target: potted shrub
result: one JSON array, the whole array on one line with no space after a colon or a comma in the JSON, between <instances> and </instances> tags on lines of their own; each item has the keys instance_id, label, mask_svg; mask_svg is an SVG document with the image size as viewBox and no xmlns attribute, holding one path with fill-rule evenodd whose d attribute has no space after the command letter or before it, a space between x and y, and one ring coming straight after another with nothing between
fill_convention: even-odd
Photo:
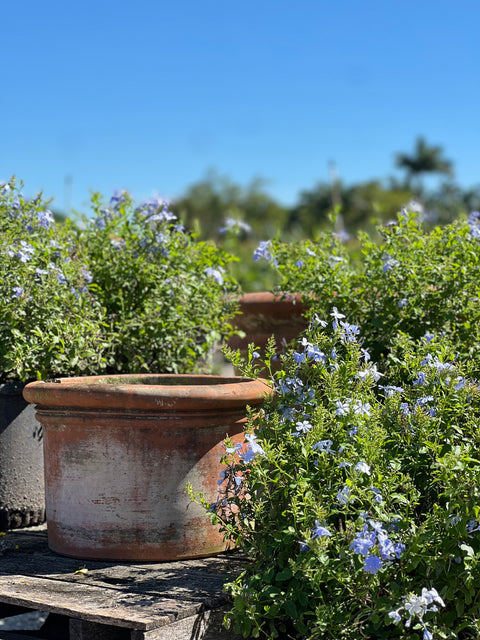
<instances>
[{"instance_id":1,"label":"potted shrub","mask_svg":"<svg viewBox=\"0 0 480 640\"><path fill-rule=\"evenodd\" d=\"M237 288L224 269L229 257L210 243L200 243L179 225L163 203L151 202L137 206L125 192L104 204L99 194L93 195L91 216L84 219L84 225L56 224L42 197L27 201L13 180L1 188L2 322L0 329L0 381L8 384L9 409L4 411L3 442L2 450L11 453L10 432L19 433L11 398L12 382L16 394L21 393L21 385L33 380L106 373L166 372L181 373L210 368L209 357L214 344L230 333L229 319L236 309L232 294ZM26 504L14 510L26 513L12 523L5 520L4 527L37 522L43 512L42 445L38 423L25 428L33 439L34 459L27 457L25 469L10 472L2 465L5 478L0 484L2 491L23 482L20 495L25 495L26 478L35 492L35 504ZM27 435L19 438L20 451L25 456ZM18 460L22 457L17 453L10 458Z\"/></svg>"},{"instance_id":2,"label":"potted shrub","mask_svg":"<svg viewBox=\"0 0 480 640\"><path fill-rule=\"evenodd\" d=\"M23 197L20 184L13 180L0 186L0 480L0 529L38 524L44 520L42 437L40 426L33 418L33 409L21 398L24 383L41 378L97 372L102 370L105 341L102 308L86 289L91 277L72 241L74 233L69 225L56 224L46 202L41 195L29 200Z\"/></svg>"},{"instance_id":3,"label":"potted shrub","mask_svg":"<svg viewBox=\"0 0 480 640\"><path fill-rule=\"evenodd\" d=\"M229 321L236 308L236 284L226 273L229 257L209 242L200 242L180 225L163 202L148 202L137 206L125 192L105 203L99 193L93 196L91 214L76 231L75 246L91 277L86 290L104 314L106 344L103 350L104 374L100 376L64 377L28 383L23 396L37 407L37 418L43 427L46 482L46 503L49 545L56 551L77 557L128 560L160 560L208 555L225 549L225 543L194 510L186 513L185 483L189 480L201 487L215 487L223 438L227 435L238 437L249 406L260 405L269 388L257 381L205 375L199 378L186 373L210 369L209 356L214 345L232 332Z\"/></svg>"},{"instance_id":4,"label":"potted shrub","mask_svg":"<svg viewBox=\"0 0 480 640\"><path fill-rule=\"evenodd\" d=\"M437 340L448 334L460 353L478 361L480 280L479 223L480 214L474 212L469 219L461 219L444 226L430 229L424 227L416 214L402 210L397 221L379 228L376 239L362 233L353 250L347 249L333 233L323 232L316 240L292 243L270 242L265 257L281 277L281 289L300 293L309 317L325 315L334 306L360 328L363 342L386 375L393 371L399 376L397 364L402 361L402 353L398 351L401 337L406 335L413 339Z\"/></svg>"}]
</instances>

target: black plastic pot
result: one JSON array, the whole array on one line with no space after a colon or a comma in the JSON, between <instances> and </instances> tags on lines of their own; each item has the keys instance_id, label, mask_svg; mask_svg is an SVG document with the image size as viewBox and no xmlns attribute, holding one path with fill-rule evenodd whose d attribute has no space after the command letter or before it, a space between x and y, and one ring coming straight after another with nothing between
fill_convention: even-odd
<instances>
[{"instance_id":1,"label":"black plastic pot","mask_svg":"<svg viewBox=\"0 0 480 640\"><path fill-rule=\"evenodd\" d=\"M24 384L0 384L0 531L40 524L45 521L44 473L42 429L35 417L35 408L24 400L22 394Z\"/></svg>"}]
</instances>

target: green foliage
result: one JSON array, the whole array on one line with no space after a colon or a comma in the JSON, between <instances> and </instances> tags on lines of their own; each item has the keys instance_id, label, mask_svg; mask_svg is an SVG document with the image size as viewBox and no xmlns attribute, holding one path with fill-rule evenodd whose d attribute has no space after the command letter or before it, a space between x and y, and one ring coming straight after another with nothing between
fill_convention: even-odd
<instances>
[{"instance_id":1,"label":"green foliage","mask_svg":"<svg viewBox=\"0 0 480 640\"><path fill-rule=\"evenodd\" d=\"M258 238L264 235L275 235L281 232L286 223L288 211L266 193L261 180L254 180L246 187L242 187L213 171L208 173L205 179L191 186L182 197L177 200L172 206L173 210L187 227L192 228L198 227L203 238L216 239L220 230L228 219L240 219L249 225L253 234Z\"/></svg>"},{"instance_id":2,"label":"green foliage","mask_svg":"<svg viewBox=\"0 0 480 640\"><path fill-rule=\"evenodd\" d=\"M362 233L359 240L360 259L344 248L336 237L327 232L322 233L316 242L306 241L288 244L275 241L270 242L269 261L281 276L280 289L303 294L310 304L310 313L325 314L334 305L343 311L348 310L349 319L360 327L364 344L385 373L394 372L397 376L401 373L396 365L402 357L399 352L402 336L407 336L414 340L422 339L439 341L446 334L461 357L468 357L475 365L476 375L480 375L480 359L478 349L480 325L480 250L477 220L475 216L428 230L419 221L417 215L403 210L397 220L379 229L380 241Z\"/></svg>"},{"instance_id":3,"label":"green foliage","mask_svg":"<svg viewBox=\"0 0 480 640\"><path fill-rule=\"evenodd\" d=\"M237 286L227 271L230 257L210 242L199 242L175 222L174 216L158 203L146 203L135 207L128 195L114 196L106 206L98 193L92 197L93 218L85 219L83 228L67 222L57 224L41 195L26 201L13 178L10 183L0 186L0 268L1 304L0 315L0 382L12 380L26 382L31 380L65 376L123 372L187 372L207 367L212 346L232 332L228 321L236 311L235 293Z\"/></svg>"},{"instance_id":4,"label":"green foliage","mask_svg":"<svg viewBox=\"0 0 480 640\"><path fill-rule=\"evenodd\" d=\"M85 219L83 229L79 230L78 242L92 276L89 291L105 310L108 325L109 349L107 356L108 372L187 372L198 369L207 357L212 346L230 333L229 319L234 315L236 306L233 294L237 287L227 270L230 257L210 242L199 242L180 225L164 203L153 201L136 206L126 192L113 197L107 205L99 194L94 195L92 201L92 217Z\"/></svg>"},{"instance_id":5,"label":"green foliage","mask_svg":"<svg viewBox=\"0 0 480 640\"><path fill-rule=\"evenodd\" d=\"M336 185L337 195L329 183L318 183L312 190L305 190L301 192L299 202L291 211L288 224L289 229L296 232L297 237L307 237L312 238L329 226L331 212L336 208L342 213L337 222L342 224L348 232L352 233L359 229L366 230L372 227L375 220L386 221L392 218L401 207L411 200L412 192L404 188L386 188L377 180L373 180L347 187L341 183Z\"/></svg>"},{"instance_id":6,"label":"green foliage","mask_svg":"<svg viewBox=\"0 0 480 640\"><path fill-rule=\"evenodd\" d=\"M283 359L283 367L271 376L277 394L261 411L250 415L242 448L227 441L217 502L207 506L213 518L250 558L243 573L227 587L234 600L225 622L244 637L304 639L424 638L477 639L480 611L480 463L479 447L480 391L467 359L460 359L447 337L441 345L419 339L402 344L409 383L387 384L361 343L357 327L335 309L325 315L313 318L309 329ZM251 374L254 360L251 355L245 373Z\"/></svg>"},{"instance_id":7,"label":"green foliage","mask_svg":"<svg viewBox=\"0 0 480 640\"><path fill-rule=\"evenodd\" d=\"M0 187L0 383L12 380L24 382L50 377L97 372L104 367L103 351L106 341L101 307L86 289L90 275L73 242L74 230L70 225L57 225L41 194L31 200L26 200L21 193L21 185L13 179Z\"/></svg>"}]
</instances>

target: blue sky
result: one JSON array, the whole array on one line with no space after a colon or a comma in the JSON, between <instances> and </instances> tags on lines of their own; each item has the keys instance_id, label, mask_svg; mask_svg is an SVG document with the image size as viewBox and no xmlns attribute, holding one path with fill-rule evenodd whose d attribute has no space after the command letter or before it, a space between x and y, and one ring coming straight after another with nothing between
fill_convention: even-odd
<instances>
[{"instance_id":1,"label":"blue sky","mask_svg":"<svg viewBox=\"0 0 480 640\"><path fill-rule=\"evenodd\" d=\"M213 168L244 186L257 176L266 179L266 189L283 204L293 204L299 192L329 178L328 162L335 162L340 178L347 184L401 174L394 166L395 151L411 152L417 135L443 147L446 157L454 161L456 182L465 187L480 184L480 49L478 42L480 3L476 0L374 0L313 1L249 0L238 2L199 0L82 0L78 2L19 0L2 4L0 48L2 63L0 182L14 174L24 182L26 196L43 189L45 196L55 197L54 207L87 211L90 189L110 196L115 189L128 189L137 200L159 195L173 199Z\"/></svg>"}]
</instances>

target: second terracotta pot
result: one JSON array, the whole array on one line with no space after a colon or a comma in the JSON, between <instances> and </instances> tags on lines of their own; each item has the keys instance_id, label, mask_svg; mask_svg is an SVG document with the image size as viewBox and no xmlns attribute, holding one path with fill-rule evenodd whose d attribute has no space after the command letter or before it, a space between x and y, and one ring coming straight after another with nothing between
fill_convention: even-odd
<instances>
[{"instance_id":1,"label":"second terracotta pot","mask_svg":"<svg viewBox=\"0 0 480 640\"><path fill-rule=\"evenodd\" d=\"M265 381L233 377L166 375L125 375L108 377L97 376L30 383L24 390L25 400L36 404L36 415L44 430L46 505L49 547L62 555L88 559L135 561L158 561L207 556L223 551L229 546L202 508L192 503L184 491L188 481L210 501L216 500L224 439L227 434L237 441L242 441L247 406L260 406L271 390Z\"/></svg>"},{"instance_id":2,"label":"second terracotta pot","mask_svg":"<svg viewBox=\"0 0 480 640\"><path fill-rule=\"evenodd\" d=\"M269 337L274 336L278 353L282 351L285 345L298 338L299 334L308 327L308 323L303 314L305 309L300 295L286 294L274 294L269 292L245 293L239 299L239 307L240 313L233 320L234 327L245 333L245 337L234 335L229 340L229 346L233 349L239 349L244 355L247 351L249 344L254 343L260 350L262 360Z\"/></svg>"}]
</instances>

